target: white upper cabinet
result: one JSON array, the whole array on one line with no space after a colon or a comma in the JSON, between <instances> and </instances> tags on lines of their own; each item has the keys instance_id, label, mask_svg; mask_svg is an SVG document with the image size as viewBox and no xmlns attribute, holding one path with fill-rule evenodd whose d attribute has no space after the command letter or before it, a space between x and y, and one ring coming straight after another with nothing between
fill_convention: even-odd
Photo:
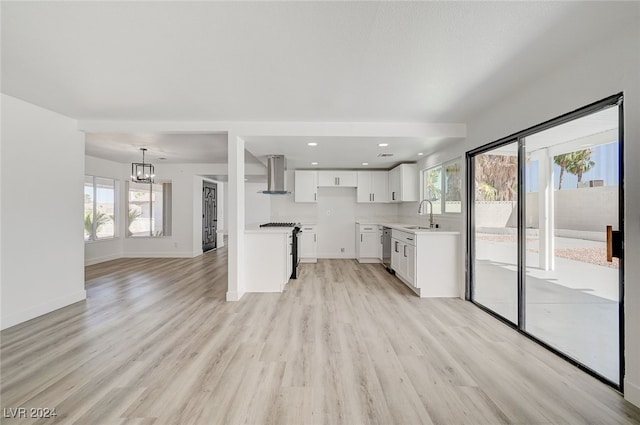
<instances>
[{"instance_id":1,"label":"white upper cabinet","mask_svg":"<svg viewBox=\"0 0 640 425\"><path fill-rule=\"evenodd\" d=\"M418 202L418 181L417 164L401 164L394 168L388 172L389 184L388 197L389 195L389 202Z\"/></svg>"},{"instance_id":2,"label":"white upper cabinet","mask_svg":"<svg viewBox=\"0 0 640 425\"><path fill-rule=\"evenodd\" d=\"M318 186L323 187L357 187L357 171L329 170L319 170L318 173Z\"/></svg>"},{"instance_id":3,"label":"white upper cabinet","mask_svg":"<svg viewBox=\"0 0 640 425\"><path fill-rule=\"evenodd\" d=\"M294 198L295 202L304 203L313 203L317 202L318 175L318 171L314 170L295 170L294 187Z\"/></svg>"},{"instance_id":4,"label":"white upper cabinet","mask_svg":"<svg viewBox=\"0 0 640 425\"><path fill-rule=\"evenodd\" d=\"M388 189L389 173L386 171L357 171L357 203L383 203L388 202Z\"/></svg>"}]
</instances>

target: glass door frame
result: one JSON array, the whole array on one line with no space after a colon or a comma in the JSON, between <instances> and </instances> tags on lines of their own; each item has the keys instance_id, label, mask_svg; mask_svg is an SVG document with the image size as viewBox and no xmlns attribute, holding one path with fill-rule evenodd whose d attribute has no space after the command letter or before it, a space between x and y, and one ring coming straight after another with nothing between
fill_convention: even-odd
<instances>
[{"instance_id":1,"label":"glass door frame","mask_svg":"<svg viewBox=\"0 0 640 425\"><path fill-rule=\"evenodd\" d=\"M568 113L466 152L466 211L467 215L466 226L466 266L465 299L520 333L584 371L610 386L622 392L625 372L624 349L625 328L624 323L624 128L623 93L621 92ZM527 332L525 327L526 311L526 254L525 221L526 205L525 180L526 176L525 145L525 138L532 135L594 113L613 106L618 106L618 140L619 148L618 167L619 177L618 200L618 226L622 241L619 275L618 325L619 335L619 383L612 382L587 366ZM518 306L517 325L487 307L473 300L475 273L474 269L475 257L475 173L474 160L476 156L514 142L518 143L517 224L517 286Z\"/></svg>"}]
</instances>

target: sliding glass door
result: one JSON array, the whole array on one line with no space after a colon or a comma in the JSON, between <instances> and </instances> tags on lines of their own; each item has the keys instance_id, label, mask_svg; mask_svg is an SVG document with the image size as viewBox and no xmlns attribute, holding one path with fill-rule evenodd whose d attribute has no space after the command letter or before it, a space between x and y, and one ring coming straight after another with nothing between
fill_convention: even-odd
<instances>
[{"instance_id":1,"label":"sliding glass door","mask_svg":"<svg viewBox=\"0 0 640 425\"><path fill-rule=\"evenodd\" d=\"M468 296L470 300L595 376L620 389L623 367L622 333L623 328L622 219L623 174L622 163L622 96L614 96L580 110L468 153L468 253L469 257Z\"/></svg>"},{"instance_id":2,"label":"sliding glass door","mask_svg":"<svg viewBox=\"0 0 640 425\"><path fill-rule=\"evenodd\" d=\"M614 383L619 384L620 369L619 358L619 259L607 260L607 226L619 231L619 147L618 106L608 108L528 136L524 140L527 158L526 219L526 232L525 331L576 360Z\"/></svg>"},{"instance_id":3,"label":"sliding glass door","mask_svg":"<svg viewBox=\"0 0 640 425\"><path fill-rule=\"evenodd\" d=\"M518 142L509 142L500 146L475 155L472 162L473 172L473 229L474 277L472 291L474 301L511 322L517 325L518 309L518 248L517 244L518 206Z\"/></svg>"}]
</instances>

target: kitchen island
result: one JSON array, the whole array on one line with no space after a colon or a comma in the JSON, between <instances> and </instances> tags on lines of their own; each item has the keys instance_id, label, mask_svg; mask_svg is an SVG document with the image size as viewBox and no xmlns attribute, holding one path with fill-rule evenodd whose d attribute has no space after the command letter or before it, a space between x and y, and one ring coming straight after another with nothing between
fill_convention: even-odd
<instances>
[{"instance_id":1,"label":"kitchen island","mask_svg":"<svg viewBox=\"0 0 640 425\"><path fill-rule=\"evenodd\" d=\"M292 273L292 235L293 227L271 227L261 228L257 226L250 226L245 231L245 292L282 292L289 280Z\"/></svg>"}]
</instances>

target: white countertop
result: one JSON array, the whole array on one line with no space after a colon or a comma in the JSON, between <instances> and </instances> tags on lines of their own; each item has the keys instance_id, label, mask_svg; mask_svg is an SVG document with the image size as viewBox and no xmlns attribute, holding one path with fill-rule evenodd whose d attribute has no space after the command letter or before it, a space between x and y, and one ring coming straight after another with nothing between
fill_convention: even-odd
<instances>
[{"instance_id":1,"label":"white countertop","mask_svg":"<svg viewBox=\"0 0 640 425\"><path fill-rule=\"evenodd\" d=\"M368 224L382 226L409 233L417 235L441 234L450 235L459 235L461 232L453 231L446 231L434 228L432 229L411 229L410 227L419 226L414 224L392 223L383 222L367 219L359 219L355 224L362 224L366 225ZM423 227L428 227L428 224L419 225Z\"/></svg>"}]
</instances>

